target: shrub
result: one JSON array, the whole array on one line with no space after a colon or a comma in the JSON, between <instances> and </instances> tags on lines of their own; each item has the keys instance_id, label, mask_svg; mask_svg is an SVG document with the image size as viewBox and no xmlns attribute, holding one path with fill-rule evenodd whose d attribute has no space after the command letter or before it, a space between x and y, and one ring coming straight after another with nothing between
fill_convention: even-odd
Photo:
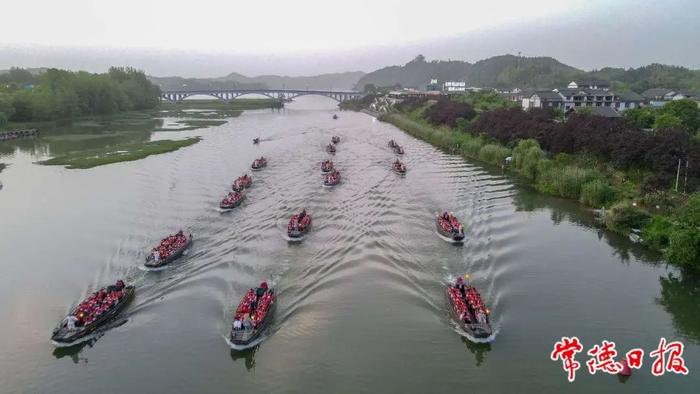
<instances>
[{"instance_id":1,"label":"shrub","mask_svg":"<svg viewBox=\"0 0 700 394\"><path fill-rule=\"evenodd\" d=\"M441 98L434 104L425 110L424 115L431 124L436 125L446 125L450 127L455 127L457 124L457 119L461 118L467 120L471 120L477 114L469 103L462 103L451 100L448 98Z\"/></svg>"},{"instance_id":2,"label":"shrub","mask_svg":"<svg viewBox=\"0 0 700 394\"><path fill-rule=\"evenodd\" d=\"M660 216L654 216L651 220L649 224L644 227L642 231L642 238L645 244L657 250L661 250L668 247L670 235L673 229L673 224L667 218Z\"/></svg>"},{"instance_id":3,"label":"shrub","mask_svg":"<svg viewBox=\"0 0 700 394\"><path fill-rule=\"evenodd\" d=\"M666 252L666 256L670 262L689 268L696 270L700 269L700 230L696 228L679 228L672 231L669 238L669 246Z\"/></svg>"},{"instance_id":4,"label":"shrub","mask_svg":"<svg viewBox=\"0 0 700 394\"><path fill-rule=\"evenodd\" d=\"M612 202L616 199L616 192L606 181L599 179L594 179L582 185L580 193L580 202L591 207L600 207Z\"/></svg>"},{"instance_id":5,"label":"shrub","mask_svg":"<svg viewBox=\"0 0 700 394\"><path fill-rule=\"evenodd\" d=\"M634 228L641 228L648 222L650 215L645 211L635 206L628 202L620 202L620 203L613 205L606 215L605 219L605 223L608 228L621 232L627 232Z\"/></svg>"},{"instance_id":6,"label":"shrub","mask_svg":"<svg viewBox=\"0 0 700 394\"><path fill-rule=\"evenodd\" d=\"M513 150L512 157L513 155L513 165L522 175L531 180L536 180L538 172L537 169L541 160L545 160L545 155L536 140L530 139L519 141L517 145Z\"/></svg>"},{"instance_id":7,"label":"shrub","mask_svg":"<svg viewBox=\"0 0 700 394\"><path fill-rule=\"evenodd\" d=\"M507 148L500 145L492 144L485 144L479 151L478 156L480 160L490 163L495 164L499 164L503 162L503 160L511 154L511 150Z\"/></svg>"}]
</instances>

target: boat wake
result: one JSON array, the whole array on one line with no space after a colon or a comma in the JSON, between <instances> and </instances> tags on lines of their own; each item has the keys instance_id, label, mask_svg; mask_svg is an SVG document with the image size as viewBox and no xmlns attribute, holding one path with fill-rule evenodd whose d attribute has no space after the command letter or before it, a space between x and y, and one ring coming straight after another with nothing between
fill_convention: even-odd
<instances>
[{"instance_id":1,"label":"boat wake","mask_svg":"<svg viewBox=\"0 0 700 394\"><path fill-rule=\"evenodd\" d=\"M221 336L223 337L225 341L231 349L240 351L249 349L254 347L258 345L264 341L267 337L268 336L262 336L253 341L252 342L245 345L239 345L233 344L227 336Z\"/></svg>"},{"instance_id":2,"label":"boat wake","mask_svg":"<svg viewBox=\"0 0 700 394\"><path fill-rule=\"evenodd\" d=\"M299 237L289 237L286 233L282 233L282 238L288 242L292 243L296 243L304 241L306 235L303 235Z\"/></svg>"},{"instance_id":3,"label":"boat wake","mask_svg":"<svg viewBox=\"0 0 700 394\"><path fill-rule=\"evenodd\" d=\"M141 271L148 272L153 272L162 271L167 269L170 268L171 264L167 264L159 267L150 267L143 265L139 265L138 267Z\"/></svg>"},{"instance_id":4,"label":"boat wake","mask_svg":"<svg viewBox=\"0 0 700 394\"><path fill-rule=\"evenodd\" d=\"M500 326L495 328L490 336L485 338L477 338L469 334L463 330L461 328L456 322L452 321L453 325L453 330L458 334L473 343L484 344L493 342L500 331Z\"/></svg>"},{"instance_id":5,"label":"boat wake","mask_svg":"<svg viewBox=\"0 0 700 394\"><path fill-rule=\"evenodd\" d=\"M446 237L441 234L436 230L433 232L440 238L449 243L456 244L463 244L469 239L465 236L464 240L456 241L450 238Z\"/></svg>"}]
</instances>

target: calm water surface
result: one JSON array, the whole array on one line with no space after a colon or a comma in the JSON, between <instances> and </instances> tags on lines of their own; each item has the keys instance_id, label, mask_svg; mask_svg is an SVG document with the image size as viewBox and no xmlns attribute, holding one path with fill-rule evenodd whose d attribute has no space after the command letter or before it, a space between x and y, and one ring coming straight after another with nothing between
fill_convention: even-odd
<instances>
[{"instance_id":1,"label":"calm water surface","mask_svg":"<svg viewBox=\"0 0 700 394\"><path fill-rule=\"evenodd\" d=\"M366 115L344 112L332 121L333 104L325 99L305 98L280 111L250 111L220 127L175 133L156 133L124 127L124 134L91 137L63 135L0 144L0 161L11 165L0 174L4 186L0 195L0 392L353 392L465 392L468 388L481 392L696 392L700 378L700 279L685 276L621 237L597 230L589 215L573 203L535 194L499 172L444 153ZM588 348L604 339L614 340L621 352L637 346L651 352L661 336L684 341L689 376L651 376L651 360L647 355L644 368L624 383L614 376L590 375L582 367L574 384L568 383L560 364L548 360L555 340L576 334ZM54 349L48 338L54 325L89 291L123 277L137 285L137 296L125 312L126 322L92 341L73 348ZM109 143L103 139L175 138L201 134L203 142L173 153L86 170L70 170L32 164L52 153ZM272 280L279 292L279 304L272 331L261 345L246 351L230 350L225 341L234 308L247 289L262 280ZM467 271L489 305L498 334L492 344L474 344L462 338L447 314L443 283ZM193 232L196 240L188 255L166 270L148 273L139 268L149 247L181 227ZM235 179L261 154L270 158L268 169L253 174L254 183L243 206L229 213L217 212L218 203ZM434 231L434 215L442 208L452 210L466 222L468 241L461 247L443 242ZM334 159L344 178L339 188L322 188L318 164L328 156L323 148L333 134L342 137ZM289 216L305 206L313 216L315 226L302 244L288 244L283 238ZM408 174L402 178L389 169L394 156L385 143L392 138L405 146ZM260 146L250 143L258 135L264 139Z\"/></svg>"}]
</instances>

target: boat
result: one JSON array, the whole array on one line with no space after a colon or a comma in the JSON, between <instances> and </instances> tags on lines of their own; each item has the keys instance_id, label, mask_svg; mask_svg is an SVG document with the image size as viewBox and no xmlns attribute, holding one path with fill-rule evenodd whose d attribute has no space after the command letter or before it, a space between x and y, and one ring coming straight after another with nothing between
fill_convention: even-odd
<instances>
[{"instance_id":1,"label":"boat","mask_svg":"<svg viewBox=\"0 0 700 394\"><path fill-rule=\"evenodd\" d=\"M406 165L397 159L392 164L392 169L399 174L404 175L406 172Z\"/></svg>"},{"instance_id":2,"label":"boat","mask_svg":"<svg viewBox=\"0 0 700 394\"><path fill-rule=\"evenodd\" d=\"M39 129L22 129L20 130L13 130L4 132L0 132L0 141L7 141L25 137L35 136L39 134Z\"/></svg>"},{"instance_id":3,"label":"boat","mask_svg":"<svg viewBox=\"0 0 700 394\"><path fill-rule=\"evenodd\" d=\"M340 137L338 136L333 136L331 141L332 141L333 144L338 144L340 141Z\"/></svg>"},{"instance_id":4,"label":"boat","mask_svg":"<svg viewBox=\"0 0 700 394\"><path fill-rule=\"evenodd\" d=\"M436 227L439 234L455 242L463 242L465 237L463 226L459 222L455 216L451 213L444 212L436 218Z\"/></svg>"},{"instance_id":5,"label":"boat","mask_svg":"<svg viewBox=\"0 0 700 394\"><path fill-rule=\"evenodd\" d=\"M229 338L232 345L237 346L244 346L249 345L258 338L267 328L271 324L276 306L276 294L274 289L268 287L266 282L262 282L259 287L249 290L245 295L239 304L235 312L234 321Z\"/></svg>"},{"instance_id":6,"label":"boat","mask_svg":"<svg viewBox=\"0 0 700 394\"><path fill-rule=\"evenodd\" d=\"M220 204L220 208L227 210L233 209L239 206L245 198L245 193L241 192L229 192L226 197L222 200Z\"/></svg>"},{"instance_id":7,"label":"boat","mask_svg":"<svg viewBox=\"0 0 700 394\"><path fill-rule=\"evenodd\" d=\"M259 144L260 140L259 136L258 138L254 138L253 141L254 144Z\"/></svg>"},{"instance_id":8,"label":"boat","mask_svg":"<svg viewBox=\"0 0 700 394\"><path fill-rule=\"evenodd\" d=\"M404 154L404 150L401 146L397 145L396 144L393 148L394 152L395 153L399 155L403 155Z\"/></svg>"},{"instance_id":9,"label":"boat","mask_svg":"<svg viewBox=\"0 0 700 394\"><path fill-rule=\"evenodd\" d=\"M337 120L338 118L337 114L334 114L333 117L334 120Z\"/></svg>"},{"instance_id":10,"label":"boat","mask_svg":"<svg viewBox=\"0 0 700 394\"><path fill-rule=\"evenodd\" d=\"M169 264L183 255L184 251L188 248L192 241L192 234L186 236L181 229L178 233L170 235L162 240L159 245L153 248L146 257L145 266L151 268L161 267Z\"/></svg>"},{"instance_id":11,"label":"boat","mask_svg":"<svg viewBox=\"0 0 700 394\"><path fill-rule=\"evenodd\" d=\"M311 216L307 214L305 208L300 214L296 214L292 216L288 224L287 232L289 238L302 238L309 230L311 226L312 220Z\"/></svg>"},{"instance_id":12,"label":"boat","mask_svg":"<svg viewBox=\"0 0 700 394\"><path fill-rule=\"evenodd\" d=\"M238 178L233 182L232 187L233 191L240 192L246 189L252 185L252 177L246 174L244 174L244 175Z\"/></svg>"},{"instance_id":13,"label":"boat","mask_svg":"<svg viewBox=\"0 0 700 394\"><path fill-rule=\"evenodd\" d=\"M330 153L335 153L336 151L336 147L332 144L328 144L326 147L327 152Z\"/></svg>"},{"instance_id":14,"label":"boat","mask_svg":"<svg viewBox=\"0 0 700 394\"><path fill-rule=\"evenodd\" d=\"M392 139L388 142L388 146L393 149L394 148L399 145Z\"/></svg>"},{"instance_id":15,"label":"boat","mask_svg":"<svg viewBox=\"0 0 700 394\"><path fill-rule=\"evenodd\" d=\"M489 338L493 333L489 318L490 310L485 306L479 293L476 288L468 284L463 283L461 276L455 284L447 284L446 294L451 307L450 308L451 313L462 329L471 337L478 339L482 339ZM464 287L464 296L460 288L460 287Z\"/></svg>"},{"instance_id":16,"label":"boat","mask_svg":"<svg viewBox=\"0 0 700 394\"><path fill-rule=\"evenodd\" d=\"M324 173L328 173L334 170L334 166L333 161L329 160L326 160L321 163L321 172Z\"/></svg>"},{"instance_id":17,"label":"boat","mask_svg":"<svg viewBox=\"0 0 700 394\"><path fill-rule=\"evenodd\" d=\"M339 184L341 179L341 176L339 171L334 169L333 172L330 173L324 176L324 186L329 186L327 187L335 186Z\"/></svg>"},{"instance_id":18,"label":"boat","mask_svg":"<svg viewBox=\"0 0 700 394\"><path fill-rule=\"evenodd\" d=\"M105 287L92 294L78 304L57 326L53 331L51 339L56 345L70 345L75 344L100 328L105 326L119 314L133 297L135 291L134 286L130 285L126 286L123 281L118 280L116 284Z\"/></svg>"},{"instance_id":19,"label":"boat","mask_svg":"<svg viewBox=\"0 0 700 394\"><path fill-rule=\"evenodd\" d=\"M267 159L261 156L260 158L254 160L251 167L254 170L259 170L267 166Z\"/></svg>"}]
</instances>

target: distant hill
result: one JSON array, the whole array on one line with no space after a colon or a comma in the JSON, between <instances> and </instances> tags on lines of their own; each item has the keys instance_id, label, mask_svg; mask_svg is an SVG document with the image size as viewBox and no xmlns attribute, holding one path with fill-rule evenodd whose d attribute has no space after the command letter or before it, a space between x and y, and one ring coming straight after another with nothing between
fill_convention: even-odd
<instances>
[{"instance_id":1,"label":"distant hill","mask_svg":"<svg viewBox=\"0 0 700 394\"><path fill-rule=\"evenodd\" d=\"M398 84L404 87L414 87L418 88L423 87L432 79L447 80L463 80L472 66L470 63L459 61L441 61L435 60L428 63L423 56L419 55L414 59L403 66L388 66L365 75L357 82L356 89L363 90L366 84L373 84L378 87L393 86Z\"/></svg>"},{"instance_id":2,"label":"distant hill","mask_svg":"<svg viewBox=\"0 0 700 394\"><path fill-rule=\"evenodd\" d=\"M503 88L538 88L549 89L562 86L574 79L600 79L608 81L617 89L641 92L651 87L665 87L675 89L700 90L700 71L682 67L654 64L634 69L607 68L587 72L562 63L551 57L522 57L511 55L501 55L482 60L472 64L460 61L427 61L420 55L403 66L389 66L367 74L358 81L356 88L361 90L369 83L379 87L392 86L399 84L404 87L423 87L431 79L436 78L443 81L466 81L469 86Z\"/></svg>"},{"instance_id":3,"label":"distant hill","mask_svg":"<svg viewBox=\"0 0 700 394\"><path fill-rule=\"evenodd\" d=\"M266 75L254 77L249 77L236 73L232 73L224 77L216 78L193 78L171 77L148 77L151 81L159 85L162 90L187 90L210 89L278 89L282 88L293 89L316 89L320 90L331 89L349 90L353 88L364 74L362 71L324 74L314 76L301 76L297 77Z\"/></svg>"}]
</instances>

